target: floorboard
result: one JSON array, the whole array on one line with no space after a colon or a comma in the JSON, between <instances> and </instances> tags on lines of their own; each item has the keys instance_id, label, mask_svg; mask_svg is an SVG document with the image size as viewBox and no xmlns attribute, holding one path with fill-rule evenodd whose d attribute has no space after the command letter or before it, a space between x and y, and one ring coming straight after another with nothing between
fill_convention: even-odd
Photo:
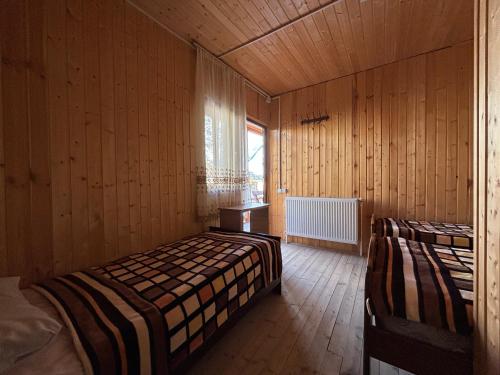
<instances>
[{"instance_id":1,"label":"floorboard","mask_svg":"<svg viewBox=\"0 0 500 375\"><path fill-rule=\"evenodd\" d=\"M282 296L270 294L254 307L190 369L189 374L236 374L240 375L251 374L362 374L363 315L364 283L366 259L355 254L328 249L314 248L296 244L282 244L283 263ZM372 359L371 364L372 375L409 374L392 366Z\"/></svg>"}]
</instances>

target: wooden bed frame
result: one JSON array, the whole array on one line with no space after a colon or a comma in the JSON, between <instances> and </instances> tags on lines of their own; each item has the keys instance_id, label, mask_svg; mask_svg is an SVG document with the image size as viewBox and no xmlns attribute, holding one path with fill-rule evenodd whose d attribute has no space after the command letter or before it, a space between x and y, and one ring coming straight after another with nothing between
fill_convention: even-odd
<instances>
[{"instance_id":1,"label":"wooden bed frame","mask_svg":"<svg viewBox=\"0 0 500 375\"><path fill-rule=\"evenodd\" d=\"M178 366L172 373L175 374L183 374L196 363L196 361L200 358L222 337L260 300L272 292L281 296L281 278L274 281L265 288L256 293L252 300L237 311L237 312L230 316L228 320L224 326L216 331L202 346L200 349L185 359L183 363ZM214 227L210 226L209 231L217 231L250 234L255 234L282 242L280 237L265 234L244 232L222 229L218 227Z\"/></svg>"},{"instance_id":2,"label":"wooden bed frame","mask_svg":"<svg viewBox=\"0 0 500 375\"><path fill-rule=\"evenodd\" d=\"M439 374L468 375L473 373L472 336L470 340L470 347L467 353L462 353L437 346L431 342L407 335L394 332L372 324L372 320L376 317L370 312L374 311L370 304L371 298L371 292L370 285L372 270L370 261L373 254L371 250L372 242L376 236L374 232L375 219L372 214L372 235L369 246L368 257L368 265L366 273L365 289L364 325L363 360L363 375L370 375L370 357L416 374ZM415 326L425 326L425 324L414 322L410 322Z\"/></svg>"}]
</instances>

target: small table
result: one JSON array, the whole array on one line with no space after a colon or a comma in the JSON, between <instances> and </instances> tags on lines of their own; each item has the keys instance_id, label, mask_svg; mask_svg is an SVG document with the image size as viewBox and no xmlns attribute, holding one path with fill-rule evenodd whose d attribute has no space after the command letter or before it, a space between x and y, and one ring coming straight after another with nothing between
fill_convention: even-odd
<instances>
[{"instance_id":1,"label":"small table","mask_svg":"<svg viewBox=\"0 0 500 375\"><path fill-rule=\"evenodd\" d=\"M257 233L269 233L269 216L268 207L271 205L267 203L251 203L230 207L219 208L220 212L220 227L223 229L239 231L243 231L244 227L243 218L243 212L250 212L250 232Z\"/></svg>"}]
</instances>

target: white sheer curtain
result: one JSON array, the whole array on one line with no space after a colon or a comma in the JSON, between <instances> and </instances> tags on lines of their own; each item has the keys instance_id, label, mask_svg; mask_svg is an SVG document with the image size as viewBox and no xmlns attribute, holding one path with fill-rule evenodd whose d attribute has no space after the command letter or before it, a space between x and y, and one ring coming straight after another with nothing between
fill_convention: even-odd
<instances>
[{"instance_id":1,"label":"white sheer curtain","mask_svg":"<svg viewBox=\"0 0 500 375\"><path fill-rule=\"evenodd\" d=\"M218 208L239 204L246 203L248 199L247 146L246 121L246 96L244 79L233 70L225 65L203 49L198 46L197 50L196 73L196 113L197 145L196 149L197 199L197 212L199 217L204 220L215 219L218 214Z\"/></svg>"}]
</instances>

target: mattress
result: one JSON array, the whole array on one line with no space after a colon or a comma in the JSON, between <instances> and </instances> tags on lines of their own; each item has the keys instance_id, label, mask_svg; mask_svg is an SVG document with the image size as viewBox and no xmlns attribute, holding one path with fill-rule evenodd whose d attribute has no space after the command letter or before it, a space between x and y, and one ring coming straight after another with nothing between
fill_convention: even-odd
<instances>
[{"instance_id":1,"label":"mattress","mask_svg":"<svg viewBox=\"0 0 500 375\"><path fill-rule=\"evenodd\" d=\"M380 218L375 221L374 233L379 237L400 237L412 240L433 244L469 249L473 249L473 230L472 226L465 224L459 224L443 223L424 221L407 220L391 218Z\"/></svg>"},{"instance_id":2,"label":"mattress","mask_svg":"<svg viewBox=\"0 0 500 375\"><path fill-rule=\"evenodd\" d=\"M433 327L468 336L472 331L473 267L473 254L472 250L432 244L393 237L373 237L370 246L370 259L369 264L371 275L369 296L373 306L375 316L382 319L389 316L400 318L415 322L424 323Z\"/></svg>"},{"instance_id":3,"label":"mattress","mask_svg":"<svg viewBox=\"0 0 500 375\"><path fill-rule=\"evenodd\" d=\"M281 254L279 241L263 236L239 233L207 232L147 251L129 256L107 264L46 281L34 287L53 303L67 325L80 361L86 373L165 373L176 370L187 358L201 348L206 341L227 323L229 319L253 299L260 290L281 278Z\"/></svg>"}]
</instances>

